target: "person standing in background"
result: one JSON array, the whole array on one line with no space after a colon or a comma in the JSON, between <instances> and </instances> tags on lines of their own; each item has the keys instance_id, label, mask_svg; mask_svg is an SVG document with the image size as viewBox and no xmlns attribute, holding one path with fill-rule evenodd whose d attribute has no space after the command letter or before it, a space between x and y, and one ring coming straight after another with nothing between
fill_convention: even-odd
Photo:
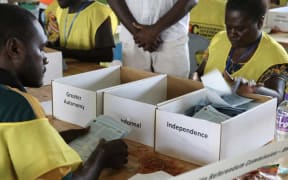
<instances>
[{"instance_id":1,"label":"person standing in background","mask_svg":"<svg viewBox=\"0 0 288 180\"><path fill-rule=\"evenodd\" d=\"M188 43L189 17L189 12L196 4L198 0L140 0L136 1L132 0L107 0L108 3L118 17L120 21L124 26L120 31L120 40L123 46L123 65L154 72L161 73L165 73L171 75L188 78L190 70Z\"/></svg>"},{"instance_id":2,"label":"person standing in background","mask_svg":"<svg viewBox=\"0 0 288 180\"><path fill-rule=\"evenodd\" d=\"M112 62L113 55L114 39L113 34L116 30L117 24L117 18L111 9L106 5L99 2L87 0L56 0L46 9L45 13L47 17L48 23L46 28L48 33L48 38L53 43L49 43L48 46L62 51L64 58L73 58L82 61L98 62L103 61ZM59 37L57 37L57 27L58 29L58 33Z\"/></svg>"}]
</instances>

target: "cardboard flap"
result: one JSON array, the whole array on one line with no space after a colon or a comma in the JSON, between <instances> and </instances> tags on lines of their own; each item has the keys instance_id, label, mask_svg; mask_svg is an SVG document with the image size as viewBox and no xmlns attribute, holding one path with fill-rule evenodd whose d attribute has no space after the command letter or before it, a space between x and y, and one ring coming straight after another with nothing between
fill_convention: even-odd
<instances>
[{"instance_id":1,"label":"cardboard flap","mask_svg":"<svg viewBox=\"0 0 288 180\"><path fill-rule=\"evenodd\" d=\"M107 89L106 88L105 93L109 93L114 95L116 96L123 97L144 102L155 105L160 102L165 100L166 98L166 92L167 80L166 75L158 75L153 77L140 80L129 83L123 84L113 88Z\"/></svg>"},{"instance_id":2,"label":"cardboard flap","mask_svg":"<svg viewBox=\"0 0 288 180\"><path fill-rule=\"evenodd\" d=\"M56 79L55 81L69 85L85 89L93 90L94 91L98 89L106 88L111 86L120 84L120 77L119 79L120 71L120 66L115 66L113 67L100 69L83 73L78 74L64 77L62 78Z\"/></svg>"},{"instance_id":3,"label":"cardboard flap","mask_svg":"<svg viewBox=\"0 0 288 180\"><path fill-rule=\"evenodd\" d=\"M154 73L141 70L133 68L125 67L121 67L120 75L121 77L121 83L127 83L129 82L138 80L153 76L157 75L159 74Z\"/></svg>"},{"instance_id":4,"label":"cardboard flap","mask_svg":"<svg viewBox=\"0 0 288 180\"><path fill-rule=\"evenodd\" d=\"M175 113L185 114L184 113L187 109L188 108L194 106L198 104L203 100L205 100L206 102L207 98L206 89L201 89L201 90L189 93L186 94L172 99L168 101L163 102L158 104L158 109Z\"/></svg>"},{"instance_id":5,"label":"cardboard flap","mask_svg":"<svg viewBox=\"0 0 288 180\"><path fill-rule=\"evenodd\" d=\"M262 103L267 101L271 99L272 99L272 97L258 94L244 93L246 94L240 94L241 96L253 99L257 102Z\"/></svg>"},{"instance_id":6,"label":"cardboard flap","mask_svg":"<svg viewBox=\"0 0 288 180\"><path fill-rule=\"evenodd\" d=\"M177 97L191 92L196 90L201 89L203 88L203 84L201 82L192 80L190 79L186 79L172 76L168 76L167 89L167 99L171 99Z\"/></svg>"}]
</instances>

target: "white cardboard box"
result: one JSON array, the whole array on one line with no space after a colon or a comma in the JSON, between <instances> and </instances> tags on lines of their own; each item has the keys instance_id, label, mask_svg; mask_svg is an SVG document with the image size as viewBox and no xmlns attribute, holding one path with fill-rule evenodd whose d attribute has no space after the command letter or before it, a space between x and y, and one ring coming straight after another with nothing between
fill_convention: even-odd
<instances>
[{"instance_id":1,"label":"white cardboard box","mask_svg":"<svg viewBox=\"0 0 288 180\"><path fill-rule=\"evenodd\" d=\"M51 81L55 79L63 77L63 75L62 52L60 51L55 50L50 48L46 48L44 49L47 59L49 62L46 66L46 71L43 78L43 85L47 85L51 84Z\"/></svg>"},{"instance_id":2,"label":"white cardboard box","mask_svg":"<svg viewBox=\"0 0 288 180\"><path fill-rule=\"evenodd\" d=\"M134 81L148 77L157 74L142 71L125 67L115 66L113 67L105 68L97 70L65 77L57 79L52 82L52 103L53 115L55 118L85 127L93 120L99 115L102 114L103 92L105 88L108 88L132 81Z\"/></svg>"},{"instance_id":3,"label":"white cardboard box","mask_svg":"<svg viewBox=\"0 0 288 180\"><path fill-rule=\"evenodd\" d=\"M132 130L126 138L149 146L154 147L154 141L155 133L154 135L155 123L155 114L158 104L163 103L169 99L171 99L189 92L197 90L203 87L201 83L186 79L172 77L165 75L160 75L148 78L138 81L121 85L114 88L104 90L104 106L103 110L105 115L108 115L121 122L130 126Z\"/></svg>"},{"instance_id":4,"label":"white cardboard box","mask_svg":"<svg viewBox=\"0 0 288 180\"><path fill-rule=\"evenodd\" d=\"M284 32L288 32L288 7L281 7L277 8L269 9L266 16L266 23L268 24L264 25L271 28L276 28Z\"/></svg>"},{"instance_id":5,"label":"white cardboard box","mask_svg":"<svg viewBox=\"0 0 288 180\"><path fill-rule=\"evenodd\" d=\"M256 149L264 145L273 139L274 133L276 114L276 100L261 96L267 100L250 109L219 124L217 123L184 115L184 112L190 107L197 105L202 100L209 97L207 89L202 89L177 98L171 101L158 107L156 113L156 128L155 151L170 156L197 164L201 165L214 162L226 158L230 157L252 150Z\"/></svg>"}]
</instances>

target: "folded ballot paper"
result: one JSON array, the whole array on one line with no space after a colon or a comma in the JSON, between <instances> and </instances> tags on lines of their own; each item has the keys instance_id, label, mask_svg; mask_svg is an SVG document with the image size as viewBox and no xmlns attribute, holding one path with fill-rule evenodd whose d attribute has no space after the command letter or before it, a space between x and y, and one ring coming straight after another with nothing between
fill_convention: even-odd
<instances>
[{"instance_id":1,"label":"folded ballot paper","mask_svg":"<svg viewBox=\"0 0 288 180\"><path fill-rule=\"evenodd\" d=\"M80 137L76 139L69 143L70 146L76 151L77 151L84 163L96 147L100 140L100 139L104 139L108 141L110 140L119 139L124 137L127 136L130 131L130 127L116 120L109 116L105 115L99 115L90 125L90 130L88 134Z\"/></svg>"},{"instance_id":2,"label":"folded ballot paper","mask_svg":"<svg viewBox=\"0 0 288 180\"><path fill-rule=\"evenodd\" d=\"M227 83L222 74L219 70L216 69L202 76L201 79L203 85L206 89L211 90L210 96L216 104L218 104L222 106L235 107L251 102L253 99L246 98L238 95L234 92L237 90L232 90L232 87Z\"/></svg>"}]
</instances>

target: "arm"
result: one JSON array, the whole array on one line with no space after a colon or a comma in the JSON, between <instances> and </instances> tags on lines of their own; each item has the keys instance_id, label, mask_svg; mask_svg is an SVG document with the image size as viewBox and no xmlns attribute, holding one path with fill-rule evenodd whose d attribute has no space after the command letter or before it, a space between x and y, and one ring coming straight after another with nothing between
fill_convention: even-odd
<instances>
[{"instance_id":1,"label":"arm","mask_svg":"<svg viewBox=\"0 0 288 180\"><path fill-rule=\"evenodd\" d=\"M168 28L177 22L182 18L189 12L190 12L192 8L196 5L197 1L198 0L178 0L172 8L163 16L152 26L158 31L161 32L166 29Z\"/></svg>"},{"instance_id":2,"label":"arm","mask_svg":"<svg viewBox=\"0 0 288 180\"><path fill-rule=\"evenodd\" d=\"M91 50L70 49L65 48L61 47L51 47L61 51L62 51L63 57L66 58L73 58L78 59L84 61L98 62L103 61L112 61L113 57L113 52L112 48L114 47L114 42L111 25L110 18L107 18L103 23L98 29L95 35L95 48L89 49Z\"/></svg>"},{"instance_id":3,"label":"arm","mask_svg":"<svg viewBox=\"0 0 288 180\"><path fill-rule=\"evenodd\" d=\"M272 76L264 82L264 86L260 86L255 89L255 93L269 96L276 97L278 101L278 104L283 100L284 96L285 89L286 85L286 81L283 77L279 76Z\"/></svg>"},{"instance_id":4,"label":"arm","mask_svg":"<svg viewBox=\"0 0 288 180\"><path fill-rule=\"evenodd\" d=\"M144 47L144 50L148 50L152 52L153 51L157 49L162 42L161 38L157 35L159 34L155 34L156 37L154 37L154 36L150 38L152 42L148 45L147 42L142 41L138 38L135 38L137 32L138 32L145 27L150 27L147 25L140 25L134 17L128 7L125 1L126 0L107 0L108 3L117 16L120 21L127 29L132 35L134 38L136 45L137 43L139 47ZM149 35L147 36L145 37L151 36L151 33L145 33ZM144 36L145 36L145 34L141 35Z\"/></svg>"},{"instance_id":5,"label":"arm","mask_svg":"<svg viewBox=\"0 0 288 180\"><path fill-rule=\"evenodd\" d=\"M208 58L209 57L208 48L204 53L203 58L202 56L202 60L200 64L197 68L195 72L194 72L192 76L192 80L195 80L200 81L200 77L203 76L206 64L207 64ZM225 76L225 73L224 74Z\"/></svg>"},{"instance_id":6,"label":"arm","mask_svg":"<svg viewBox=\"0 0 288 180\"><path fill-rule=\"evenodd\" d=\"M82 136L88 133L90 129L90 125L89 127L82 129L72 129L64 131L59 132L59 133L63 139L64 139L66 143L68 143L72 141L78 137Z\"/></svg>"},{"instance_id":7,"label":"arm","mask_svg":"<svg viewBox=\"0 0 288 180\"><path fill-rule=\"evenodd\" d=\"M158 49L160 42L162 41L158 42L158 47L156 45L156 49L152 47L155 46L155 40L156 42L158 38L159 39L161 33L166 29L173 25L186 15L196 4L197 0L178 0L171 9L154 24L150 25L151 26L137 24L139 25L135 26L136 27L137 27L139 31L134 35L135 42L145 49L143 50L154 51Z\"/></svg>"},{"instance_id":8,"label":"arm","mask_svg":"<svg viewBox=\"0 0 288 180\"><path fill-rule=\"evenodd\" d=\"M197 73L198 78L199 77L203 76L205 67L207 63L207 59L203 59L201 63L196 70L195 73Z\"/></svg>"},{"instance_id":9,"label":"arm","mask_svg":"<svg viewBox=\"0 0 288 180\"><path fill-rule=\"evenodd\" d=\"M263 85L254 85L256 84L251 85L247 82L241 84L237 91L238 94L249 93L253 93L274 97L276 97L278 101L278 105L283 99L286 85L286 81L283 77L279 76L272 76L265 81ZM205 66L208 60L204 60L200 65L193 76L193 80L199 80L199 79L203 74ZM233 85L234 81L230 75L225 71L223 74L226 81L231 85Z\"/></svg>"},{"instance_id":10,"label":"arm","mask_svg":"<svg viewBox=\"0 0 288 180\"><path fill-rule=\"evenodd\" d=\"M73 180L79 180L83 179L88 180L93 180L98 179L99 176L104 168L118 168L122 166L123 164L127 163L127 156L128 154L127 149L127 145L121 140L114 140L107 142L105 140L101 140L99 144L89 158L85 164L74 172L73 175Z\"/></svg>"},{"instance_id":11,"label":"arm","mask_svg":"<svg viewBox=\"0 0 288 180\"><path fill-rule=\"evenodd\" d=\"M137 30L133 25L133 23L138 23L135 18L134 18L127 5L125 1L126 0L107 0L107 1L111 8L115 13L116 15L119 19L122 24L127 28L129 32L133 35L137 32Z\"/></svg>"},{"instance_id":12,"label":"arm","mask_svg":"<svg viewBox=\"0 0 288 180\"><path fill-rule=\"evenodd\" d=\"M255 82L251 84L246 80L244 78L236 92L239 94L252 93L254 93L277 98L278 104L283 100L284 96L285 89L286 85L286 80L280 75L274 75L272 76L271 76L261 84L256 84ZM233 84L234 82L235 81L231 79L229 84Z\"/></svg>"},{"instance_id":13,"label":"arm","mask_svg":"<svg viewBox=\"0 0 288 180\"><path fill-rule=\"evenodd\" d=\"M80 61L93 62L107 61L111 61L113 57L113 54L112 47L110 48L103 48L95 50L96 49L90 50L83 50L73 49L69 49L58 47L52 47L62 52L64 58L72 58L80 60Z\"/></svg>"}]
</instances>

